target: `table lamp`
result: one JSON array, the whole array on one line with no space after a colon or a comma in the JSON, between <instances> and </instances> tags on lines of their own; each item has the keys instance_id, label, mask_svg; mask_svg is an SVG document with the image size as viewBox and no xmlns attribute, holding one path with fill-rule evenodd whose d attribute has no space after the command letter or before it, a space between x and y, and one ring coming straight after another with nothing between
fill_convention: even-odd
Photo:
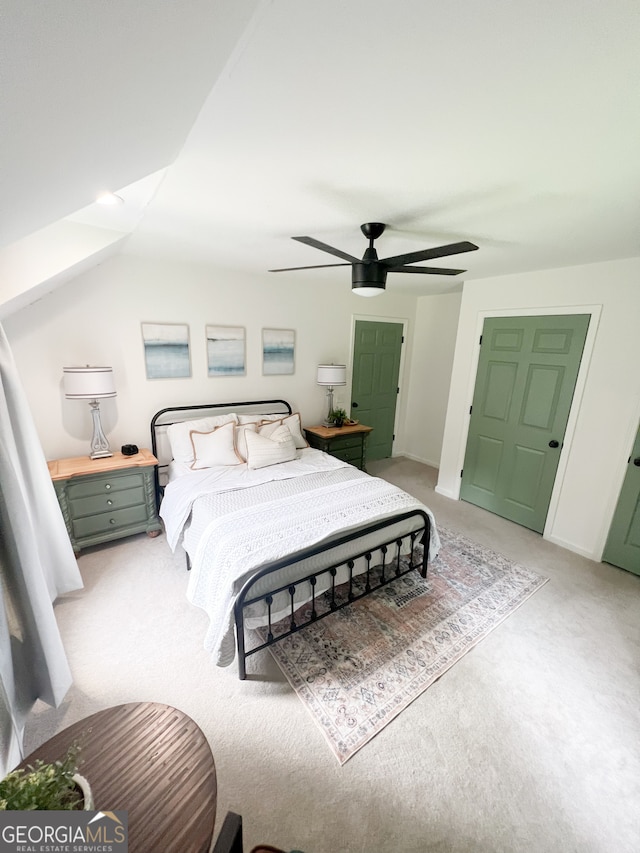
<instances>
[{"instance_id":1,"label":"table lamp","mask_svg":"<svg viewBox=\"0 0 640 853\"><path fill-rule=\"evenodd\" d=\"M346 385L346 365L322 364L317 366L317 384L321 386L326 386L327 407L324 422L325 427L333 424L328 417L334 408L333 393L335 386L342 386Z\"/></svg>"},{"instance_id":2,"label":"table lamp","mask_svg":"<svg viewBox=\"0 0 640 853\"><path fill-rule=\"evenodd\" d=\"M93 436L91 442L91 449L90 458L94 459L113 456L101 425L99 400L116 396L112 367L98 367L86 366L84 367L63 367L64 391L66 399L83 399L89 401L93 423Z\"/></svg>"}]
</instances>

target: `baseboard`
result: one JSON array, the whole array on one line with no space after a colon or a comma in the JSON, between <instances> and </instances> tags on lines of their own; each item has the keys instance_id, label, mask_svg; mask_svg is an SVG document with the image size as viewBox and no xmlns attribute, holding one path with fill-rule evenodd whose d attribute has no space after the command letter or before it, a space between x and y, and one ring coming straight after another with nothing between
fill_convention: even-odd
<instances>
[{"instance_id":1,"label":"baseboard","mask_svg":"<svg viewBox=\"0 0 640 853\"><path fill-rule=\"evenodd\" d=\"M394 452L393 456L401 456L409 459L436 469L437 471L439 467L439 462L432 461L416 455L406 452L400 452L396 454Z\"/></svg>"},{"instance_id":2,"label":"baseboard","mask_svg":"<svg viewBox=\"0 0 640 853\"><path fill-rule=\"evenodd\" d=\"M544 539L565 549L573 552L581 556L596 562L601 562L601 556L578 546L559 537L550 535L543 535Z\"/></svg>"},{"instance_id":3,"label":"baseboard","mask_svg":"<svg viewBox=\"0 0 640 853\"><path fill-rule=\"evenodd\" d=\"M453 491L436 485L434 489L436 493L451 499L454 500L458 500L460 496Z\"/></svg>"}]
</instances>

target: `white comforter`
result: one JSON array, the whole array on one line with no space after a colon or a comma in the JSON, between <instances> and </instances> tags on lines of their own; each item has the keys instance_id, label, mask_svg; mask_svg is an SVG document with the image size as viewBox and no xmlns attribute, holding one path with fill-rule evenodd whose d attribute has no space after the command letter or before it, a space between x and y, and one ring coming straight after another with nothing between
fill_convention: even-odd
<instances>
[{"instance_id":1,"label":"white comforter","mask_svg":"<svg viewBox=\"0 0 640 853\"><path fill-rule=\"evenodd\" d=\"M171 481L166 487L160 511L165 527L168 542L174 551L189 519L194 501L202 495L224 494L266 484L274 481L294 479L305 475L348 468L354 469L346 463L320 451L310 448L298 451L297 458L292 461L259 469L249 469L246 464L215 467L190 472Z\"/></svg>"},{"instance_id":2,"label":"white comforter","mask_svg":"<svg viewBox=\"0 0 640 853\"><path fill-rule=\"evenodd\" d=\"M432 519L432 529L429 558L433 560L439 548L439 539L431 512L408 494L385 481L372 477L326 454L309 449L301 451L296 461L251 471L244 465L221 469L209 469L179 478L167 486L160 511L171 547L175 548L181 536L192 563L187 592L188 600L206 611L211 622L204 644L219 666L231 664L235 654L232 605L245 580L260 566L320 542L338 534L407 510L424 509ZM310 571L321 566L309 564Z\"/></svg>"}]
</instances>

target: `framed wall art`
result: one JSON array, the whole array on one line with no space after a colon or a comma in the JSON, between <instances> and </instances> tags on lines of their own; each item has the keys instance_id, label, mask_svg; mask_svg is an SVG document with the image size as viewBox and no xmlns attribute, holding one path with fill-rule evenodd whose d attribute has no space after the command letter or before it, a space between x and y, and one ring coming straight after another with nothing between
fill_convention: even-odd
<instances>
[{"instance_id":1,"label":"framed wall art","mask_svg":"<svg viewBox=\"0 0 640 853\"><path fill-rule=\"evenodd\" d=\"M244 327L206 325L208 376L213 377L246 375L246 339Z\"/></svg>"},{"instance_id":2,"label":"framed wall art","mask_svg":"<svg viewBox=\"0 0 640 853\"><path fill-rule=\"evenodd\" d=\"M295 330L271 329L262 329L263 375L285 375L294 373L295 359Z\"/></svg>"},{"instance_id":3,"label":"framed wall art","mask_svg":"<svg viewBox=\"0 0 640 853\"><path fill-rule=\"evenodd\" d=\"M189 328L187 324L167 323L143 323L142 328L146 373L147 379L186 378L191 377L190 349L189 344Z\"/></svg>"}]
</instances>

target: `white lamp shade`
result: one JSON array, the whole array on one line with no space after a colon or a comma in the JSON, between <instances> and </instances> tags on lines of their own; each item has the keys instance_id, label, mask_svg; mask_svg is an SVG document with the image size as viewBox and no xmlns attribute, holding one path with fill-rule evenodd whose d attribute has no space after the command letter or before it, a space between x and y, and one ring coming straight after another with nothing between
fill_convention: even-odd
<instances>
[{"instance_id":1,"label":"white lamp shade","mask_svg":"<svg viewBox=\"0 0 640 853\"><path fill-rule=\"evenodd\" d=\"M98 367L87 366L83 367L63 367L64 391L65 397L69 399L94 399L112 397L116 396L112 367Z\"/></svg>"},{"instance_id":2,"label":"white lamp shade","mask_svg":"<svg viewBox=\"0 0 640 853\"><path fill-rule=\"evenodd\" d=\"M346 385L346 365L318 365L317 372L317 384L319 385L332 387Z\"/></svg>"}]
</instances>

